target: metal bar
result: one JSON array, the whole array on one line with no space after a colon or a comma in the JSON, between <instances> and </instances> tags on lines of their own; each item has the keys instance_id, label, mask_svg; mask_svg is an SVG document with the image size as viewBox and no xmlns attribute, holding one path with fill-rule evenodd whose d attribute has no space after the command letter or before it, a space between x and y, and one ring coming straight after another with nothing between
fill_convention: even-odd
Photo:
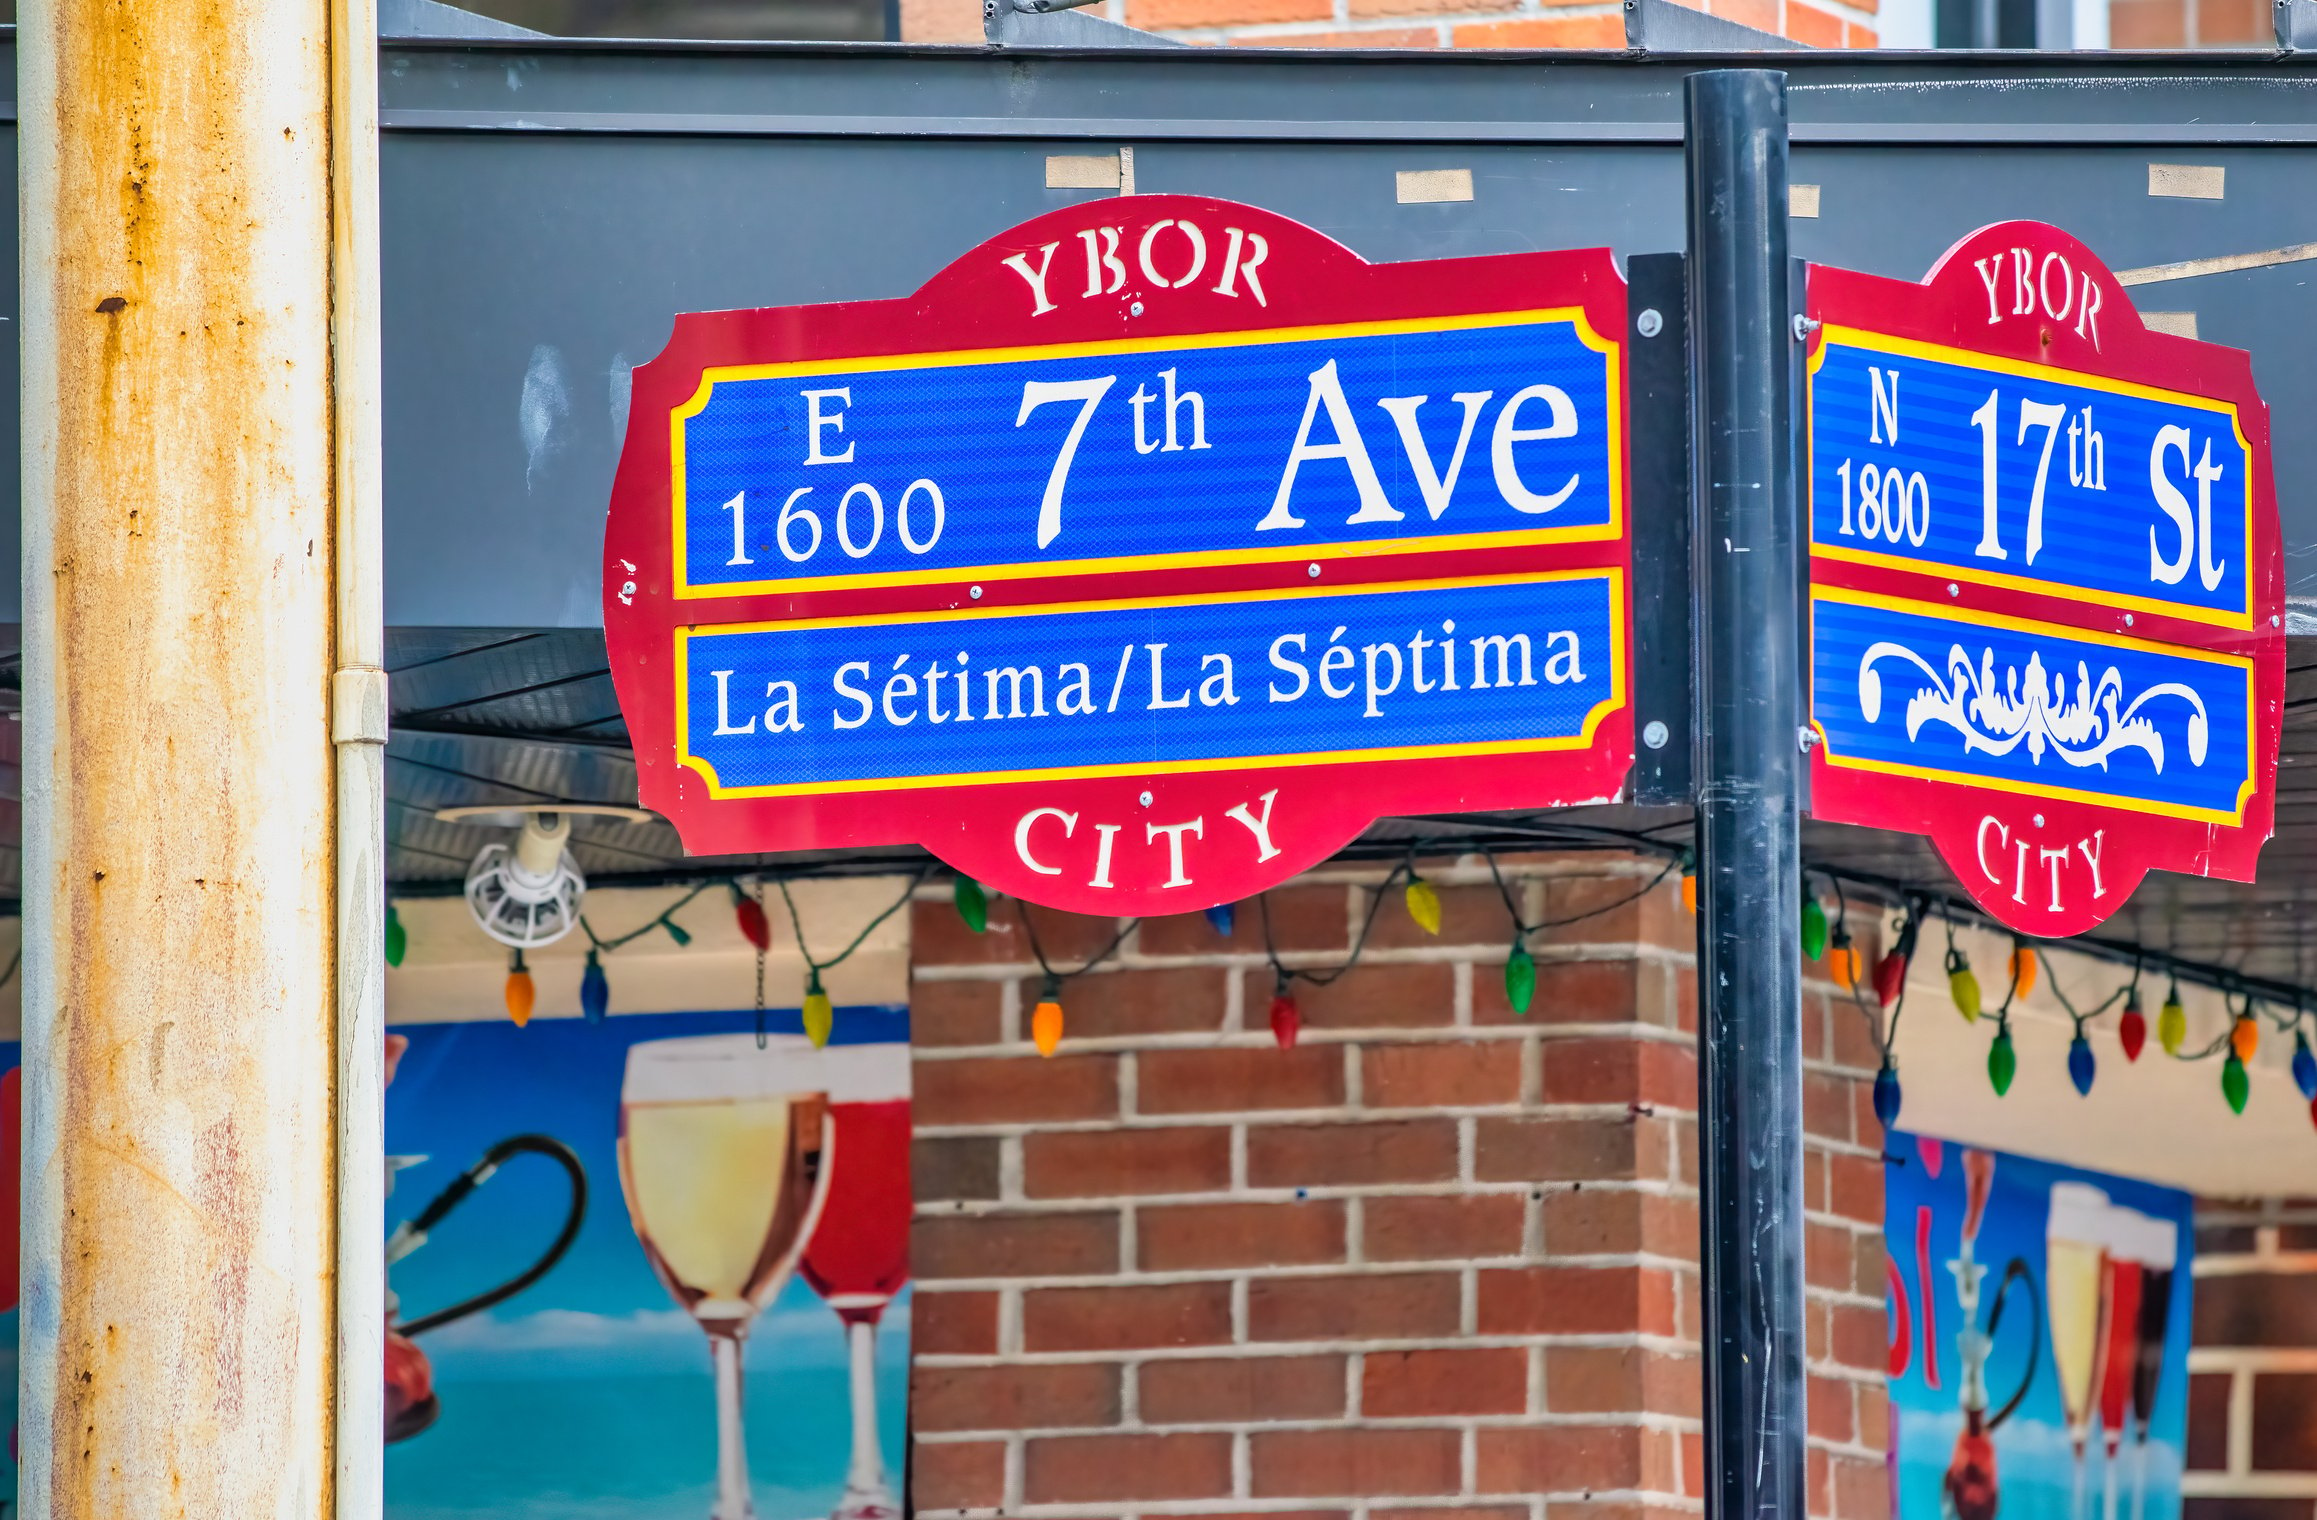
<instances>
[{"instance_id":1,"label":"metal bar","mask_svg":"<svg viewBox=\"0 0 2317 1520\"><path fill-rule=\"evenodd\" d=\"M331 41L327 8L300 0L47 0L20 36L25 697L24 1190L20 1490L37 1520L173 1515L307 1517L330 1509L333 1382L333 506Z\"/></svg>"},{"instance_id":2,"label":"metal bar","mask_svg":"<svg viewBox=\"0 0 2317 1520\"><path fill-rule=\"evenodd\" d=\"M337 788L335 830L335 1332L332 1501L335 1520L378 1520L382 1516L386 1290L384 1255L384 1075L385 749L389 703L383 609L382 399L377 0L331 0L330 39L332 441L335 507L333 576L335 651L332 728Z\"/></svg>"},{"instance_id":3,"label":"metal bar","mask_svg":"<svg viewBox=\"0 0 2317 1520\"><path fill-rule=\"evenodd\" d=\"M1629 325L1627 369L1635 656L1635 759L1632 801L1645 805L1688 805L1692 800L1692 625L1686 264L1681 254L1637 254L1627 258Z\"/></svg>"},{"instance_id":4,"label":"metal bar","mask_svg":"<svg viewBox=\"0 0 2317 1520\"><path fill-rule=\"evenodd\" d=\"M1706 1513L1710 1520L1800 1520L1805 1514L1804 1318L1799 944L1797 536L1787 219L1787 139L1783 73L1726 69L1693 74L1686 86L1695 591L1697 599L1698 927Z\"/></svg>"},{"instance_id":5,"label":"metal bar","mask_svg":"<svg viewBox=\"0 0 2317 1520\"><path fill-rule=\"evenodd\" d=\"M1490 145L1605 144L1675 146L1682 141L1681 125L1672 121L1426 121L1032 117L647 112L493 111L404 107L383 110L380 123L389 132L796 138L845 138L1145 142L1261 142ZM1807 145L2000 146L2304 146L2317 142L2317 123L1970 123L1950 122L1827 122L1795 124L1790 140Z\"/></svg>"}]
</instances>

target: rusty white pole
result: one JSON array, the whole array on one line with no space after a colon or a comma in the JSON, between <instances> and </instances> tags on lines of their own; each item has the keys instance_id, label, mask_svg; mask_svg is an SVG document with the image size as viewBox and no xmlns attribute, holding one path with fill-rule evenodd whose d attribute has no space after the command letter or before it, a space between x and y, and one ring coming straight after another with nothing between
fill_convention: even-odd
<instances>
[{"instance_id":1,"label":"rusty white pole","mask_svg":"<svg viewBox=\"0 0 2317 1520\"><path fill-rule=\"evenodd\" d=\"M297 0L29 0L19 11L25 683L25 1066L27 1079L21 1395L23 1513L32 1520L165 1516L321 1517L333 1507L336 972L333 565L338 553L333 375L333 43L328 7Z\"/></svg>"},{"instance_id":2,"label":"rusty white pole","mask_svg":"<svg viewBox=\"0 0 2317 1520\"><path fill-rule=\"evenodd\" d=\"M330 6L336 670L332 688L337 790L336 918L336 1345L334 1431L336 1520L379 1520L383 1512L384 1196L383 1096L385 845L384 759L388 712L382 601L382 445L376 0L333 0Z\"/></svg>"}]
</instances>

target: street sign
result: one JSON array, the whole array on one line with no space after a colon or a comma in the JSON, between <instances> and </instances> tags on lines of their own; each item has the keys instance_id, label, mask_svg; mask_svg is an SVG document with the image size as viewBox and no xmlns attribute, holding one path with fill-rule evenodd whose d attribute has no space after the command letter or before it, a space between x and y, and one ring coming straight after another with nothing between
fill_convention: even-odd
<instances>
[{"instance_id":1,"label":"street sign","mask_svg":"<svg viewBox=\"0 0 2317 1520\"><path fill-rule=\"evenodd\" d=\"M1624 285L1605 249L1372 265L1312 229L1251 207L1193 196L1090 200L991 239L902 300L681 316L662 355L634 372L629 430L607 523L604 610L611 661L639 761L641 802L668 817L695 854L921 843L961 870L1030 900L1097 914L1187 911L1246 896L1326 858L1382 814L1558 805L1613 797L1631 760Z\"/></svg>"},{"instance_id":2,"label":"street sign","mask_svg":"<svg viewBox=\"0 0 2317 1520\"><path fill-rule=\"evenodd\" d=\"M2146 328L2125 289L2091 250L2055 227L2020 221L1983 228L1955 245L1920 286L1814 265L1810 273L1808 513L1811 557L1812 813L1819 818L1928 834L1975 901L2008 926L2042 935L2078 934L2116 912L2150 868L2250 881L2271 825L2284 684L2282 573L2267 417L2243 352Z\"/></svg>"}]
</instances>

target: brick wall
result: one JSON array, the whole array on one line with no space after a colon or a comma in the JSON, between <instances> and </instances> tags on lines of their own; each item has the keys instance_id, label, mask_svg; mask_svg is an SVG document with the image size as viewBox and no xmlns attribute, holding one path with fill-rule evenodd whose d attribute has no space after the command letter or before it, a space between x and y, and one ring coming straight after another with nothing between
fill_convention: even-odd
<instances>
[{"instance_id":1,"label":"brick wall","mask_svg":"<svg viewBox=\"0 0 2317 1520\"><path fill-rule=\"evenodd\" d=\"M2317 1515L2317 1204L2273 1200L2248 1204L2208 1203L2199 1206L2187 1457L2186 1520L2313 1520Z\"/></svg>"},{"instance_id":2,"label":"brick wall","mask_svg":"<svg viewBox=\"0 0 2317 1520\"><path fill-rule=\"evenodd\" d=\"M1293 47L1472 48L1521 49L1550 48L1621 49L1626 46L1619 0L1104 0L1099 15L1189 42ZM1872 47L1876 38L1878 0L1683 0L1702 10L1820 47ZM979 0L901 0L902 38L918 42L981 42L983 35ZM2196 4L2199 0L2121 0L2139 4ZM2206 6L2252 4L2255 0L2201 0Z\"/></svg>"},{"instance_id":3,"label":"brick wall","mask_svg":"<svg viewBox=\"0 0 2317 1520\"><path fill-rule=\"evenodd\" d=\"M2110 0L2111 46L2118 49L2152 49L2242 47L2268 47L2274 44L2274 27L2269 0Z\"/></svg>"},{"instance_id":4,"label":"brick wall","mask_svg":"<svg viewBox=\"0 0 2317 1520\"><path fill-rule=\"evenodd\" d=\"M1026 1038L1037 972L1008 902L976 938L936 895L918 903L914 931L918 1215L914 1240L913 1499L921 1515L1289 1515L1305 1520L1543 1520L1624 1520L1700 1509L1693 926L1670 879L1631 903L1531 940L1541 974L1529 1019L1510 1015L1500 981L1511 926L1484 866L1426 868L1445 900L1443 933L1426 937L1388 900L1360 967L1329 988L1297 987L1305 1031L1296 1050L1277 1049L1264 1018L1273 986L1253 903L1225 943L1198 917L1147 921L1125 941L1120 964L1069 985L1064 1049L1041 1061ZM1885 1508L1880 1146L1866 1095L1873 1050L1857 1012L1813 991L1807 1006L1812 1511L1849 1520L1883 1520ZM1270 894L1276 941L1290 965L1340 964L1382 871L1328 871ZM1656 863L1587 855L1505 864L1529 922L1568 917L1634 895ZM1101 948L1116 924L1038 913L1047 954L1066 967Z\"/></svg>"}]
</instances>

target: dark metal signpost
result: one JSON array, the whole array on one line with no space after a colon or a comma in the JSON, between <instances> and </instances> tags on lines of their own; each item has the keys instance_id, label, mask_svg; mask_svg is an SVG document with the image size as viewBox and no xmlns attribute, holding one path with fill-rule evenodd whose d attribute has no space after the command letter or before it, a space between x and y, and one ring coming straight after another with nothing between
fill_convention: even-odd
<instances>
[{"instance_id":1,"label":"dark metal signpost","mask_svg":"<svg viewBox=\"0 0 2317 1520\"><path fill-rule=\"evenodd\" d=\"M1799 918L1801 757L1796 482L1792 412L1793 309L1787 253L1787 131L1783 74L1767 71L1707 71L1687 82L1692 547L1695 633L1700 1131L1707 1514L1728 1520L1805 1515L1806 1473Z\"/></svg>"}]
</instances>

